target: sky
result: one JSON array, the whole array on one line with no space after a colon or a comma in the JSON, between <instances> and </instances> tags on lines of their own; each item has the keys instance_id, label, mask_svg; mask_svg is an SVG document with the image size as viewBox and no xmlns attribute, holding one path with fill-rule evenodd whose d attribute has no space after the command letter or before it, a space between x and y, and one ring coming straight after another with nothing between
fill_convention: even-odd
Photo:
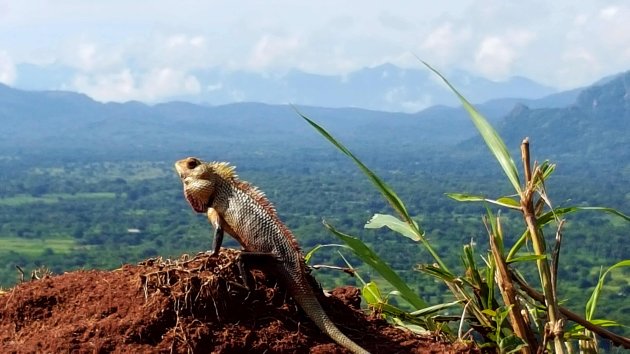
<instances>
[{"instance_id":1,"label":"sky","mask_svg":"<svg viewBox=\"0 0 630 354\"><path fill-rule=\"evenodd\" d=\"M494 80L504 80L512 76L523 76L559 89L568 89L589 84L605 76L630 69L630 2L597 0L511 1L489 0L391 1L293 1L283 0L253 1L79 0L42 1L28 0L0 0L0 82L11 85L20 73L16 65L27 63L45 66L62 66L72 68L76 73L64 89L83 92L98 98L155 98L198 92L202 87L192 71L207 68L253 71L267 75L279 75L293 69L320 74L343 74L389 62L405 68L421 68L418 57L445 72L458 69Z\"/></svg>"}]
</instances>

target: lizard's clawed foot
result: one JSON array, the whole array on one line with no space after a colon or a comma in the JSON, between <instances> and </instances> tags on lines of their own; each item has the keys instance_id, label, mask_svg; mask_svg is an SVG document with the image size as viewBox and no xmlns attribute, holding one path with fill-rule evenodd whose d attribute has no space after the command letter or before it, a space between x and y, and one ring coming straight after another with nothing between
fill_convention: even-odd
<instances>
[{"instance_id":1,"label":"lizard's clawed foot","mask_svg":"<svg viewBox=\"0 0 630 354\"><path fill-rule=\"evenodd\" d=\"M210 257L215 257L219 255L220 251L217 249L218 250L209 251L203 252Z\"/></svg>"}]
</instances>

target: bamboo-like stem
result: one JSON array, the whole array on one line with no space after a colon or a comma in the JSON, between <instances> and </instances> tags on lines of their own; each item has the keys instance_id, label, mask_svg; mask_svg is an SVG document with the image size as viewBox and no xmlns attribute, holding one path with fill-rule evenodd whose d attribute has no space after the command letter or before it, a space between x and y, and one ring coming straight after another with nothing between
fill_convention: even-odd
<instances>
[{"instance_id":1,"label":"bamboo-like stem","mask_svg":"<svg viewBox=\"0 0 630 354\"><path fill-rule=\"evenodd\" d=\"M510 272L503 256L500 251L495 237L500 237L500 235L494 235L489 231L489 236L491 251L497 267L497 273L495 277L506 307L511 307L509 310L509 320L516 335L528 344L519 351L524 354L536 353L538 348L538 344L534 336L523 317L521 310L521 306L517 298L517 292L512 283Z\"/></svg>"},{"instance_id":2,"label":"bamboo-like stem","mask_svg":"<svg viewBox=\"0 0 630 354\"><path fill-rule=\"evenodd\" d=\"M541 281L546 306L548 315L548 328L553 337L555 354L566 353L563 338L563 320L560 315L551 277L551 272L547 255L544 238L541 230L537 225L533 198L536 187L531 169L530 159L529 142L527 138L521 143L521 151L524 171L525 173L525 185L521 195L521 207L523 214L531 239L533 248L536 255L545 257L536 261Z\"/></svg>"}]
</instances>

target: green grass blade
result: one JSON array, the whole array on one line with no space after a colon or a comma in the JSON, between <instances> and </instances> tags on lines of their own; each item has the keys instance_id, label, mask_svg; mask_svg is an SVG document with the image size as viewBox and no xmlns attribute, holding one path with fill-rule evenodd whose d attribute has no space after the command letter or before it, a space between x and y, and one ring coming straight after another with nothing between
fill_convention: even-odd
<instances>
[{"instance_id":1,"label":"green grass blade","mask_svg":"<svg viewBox=\"0 0 630 354\"><path fill-rule=\"evenodd\" d=\"M601 319L596 319L592 320L589 320L590 323L601 327L625 327L622 324L613 320ZM585 329L585 327L584 326L577 324L570 330L581 331Z\"/></svg>"},{"instance_id":2,"label":"green grass blade","mask_svg":"<svg viewBox=\"0 0 630 354\"><path fill-rule=\"evenodd\" d=\"M542 255L530 254L528 255L520 256L512 258L507 259L506 262L508 264L520 262L535 261L542 260L547 258L546 255Z\"/></svg>"},{"instance_id":3,"label":"green grass blade","mask_svg":"<svg viewBox=\"0 0 630 354\"><path fill-rule=\"evenodd\" d=\"M412 312L410 315L415 316L419 316L423 317L434 314L445 309L458 305L463 301L456 301L434 305L431 306L423 309Z\"/></svg>"},{"instance_id":4,"label":"green grass blade","mask_svg":"<svg viewBox=\"0 0 630 354\"><path fill-rule=\"evenodd\" d=\"M436 267L432 265L421 265L416 268L420 271L437 278L445 282L450 283L454 282L459 278L453 274L439 267Z\"/></svg>"},{"instance_id":5,"label":"green grass blade","mask_svg":"<svg viewBox=\"0 0 630 354\"><path fill-rule=\"evenodd\" d=\"M421 239L408 224L395 217L391 215L379 214L374 214L374 216L363 226L367 229L376 229L386 227L398 233L415 241L419 241Z\"/></svg>"},{"instance_id":6,"label":"green grass blade","mask_svg":"<svg viewBox=\"0 0 630 354\"><path fill-rule=\"evenodd\" d=\"M331 232L345 243L352 249L356 256L375 270L398 291L400 292L401 297L411 304L417 310L425 308L429 305L413 291L409 287L400 276L363 242L357 238L343 233L337 230L331 225L324 221L324 226Z\"/></svg>"},{"instance_id":7,"label":"green grass blade","mask_svg":"<svg viewBox=\"0 0 630 354\"><path fill-rule=\"evenodd\" d=\"M419 237L423 237L424 233L416 223L411 218L403 202L393 190L354 155L351 151L333 137L328 131L304 115L299 111L296 112L305 120L338 149L353 160L361 170L377 188L387 201L407 224L414 225L411 227L418 228L415 231Z\"/></svg>"},{"instance_id":8,"label":"green grass blade","mask_svg":"<svg viewBox=\"0 0 630 354\"><path fill-rule=\"evenodd\" d=\"M377 188L386 200L409 226L420 240L422 244L435 260L443 269L448 270L448 268L428 241L424 237L424 232L420 226L411 218L403 202L393 190L364 164L342 144L333 137L329 132L307 117L294 107L297 113L330 142L342 152L353 160L361 170Z\"/></svg>"},{"instance_id":9,"label":"green grass blade","mask_svg":"<svg viewBox=\"0 0 630 354\"><path fill-rule=\"evenodd\" d=\"M464 202L476 202L483 201L487 202L512 209L520 210L520 206L519 202L512 198L508 197L502 197L495 200L483 197L484 196L471 195L459 193L446 193L446 196L457 201Z\"/></svg>"},{"instance_id":10,"label":"green grass blade","mask_svg":"<svg viewBox=\"0 0 630 354\"><path fill-rule=\"evenodd\" d=\"M620 267L630 267L630 260L625 260L617 263L610 267L601 275L597 284L593 292L586 305L586 320L592 320L596 309L600 294L602 290L605 278L608 273L613 270Z\"/></svg>"},{"instance_id":11,"label":"green grass blade","mask_svg":"<svg viewBox=\"0 0 630 354\"><path fill-rule=\"evenodd\" d=\"M599 211L609 213L619 217L627 221L630 221L630 217L614 209L605 207L580 207L574 206L570 207L556 208L551 211L545 213L538 218L537 221L538 226L541 227L548 224L556 219L565 215L580 211ZM526 229L511 249L507 257L508 260L513 259L517 253L526 242L529 236L529 232Z\"/></svg>"},{"instance_id":12,"label":"green grass blade","mask_svg":"<svg viewBox=\"0 0 630 354\"><path fill-rule=\"evenodd\" d=\"M514 258L518 252L526 242L529 236L529 230L526 229L524 232L515 243L510 250L506 258L509 262L509 260Z\"/></svg>"},{"instance_id":13,"label":"green grass blade","mask_svg":"<svg viewBox=\"0 0 630 354\"><path fill-rule=\"evenodd\" d=\"M490 284L494 284L495 275L496 271L496 266L493 258L488 256L489 262L486 268L486 283ZM496 287L490 285L488 288L488 295L486 303L484 304L485 308L492 308L494 302L495 296L494 292Z\"/></svg>"},{"instance_id":14,"label":"green grass blade","mask_svg":"<svg viewBox=\"0 0 630 354\"><path fill-rule=\"evenodd\" d=\"M556 208L540 216L537 221L540 228L545 225L554 220L558 217L575 212L580 211L600 211L612 214L621 218L627 221L630 221L630 217L620 212L615 209L606 207L583 207L574 206L570 207Z\"/></svg>"},{"instance_id":15,"label":"green grass blade","mask_svg":"<svg viewBox=\"0 0 630 354\"><path fill-rule=\"evenodd\" d=\"M505 144L498 134L485 118L476 110L474 106L467 101L450 83L442 74L425 62L421 60L421 62L442 79L451 90L456 94L463 106L470 116L474 124L490 150L497 160L516 191L520 194L521 187L516 166Z\"/></svg>"},{"instance_id":16,"label":"green grass blade","mask_svg":"<svg viewBox=\"0 0 630 354\"><path fill-rule=\"evenodd\" d=\"M304 258L307 265L314 254L314 253L323 248L328 247L336 247L349 248L345 245L337 244L318 244L308 252L305 254Z\"/></svg>"}]
</instances>

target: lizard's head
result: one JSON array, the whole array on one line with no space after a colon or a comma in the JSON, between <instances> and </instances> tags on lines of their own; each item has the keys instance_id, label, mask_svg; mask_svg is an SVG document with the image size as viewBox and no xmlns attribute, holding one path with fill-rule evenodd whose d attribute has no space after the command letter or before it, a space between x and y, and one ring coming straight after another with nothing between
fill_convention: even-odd
<instances>
[{"instance_id":1,"label":"lizard's head","mask_svg":"<svg viewBox=\"0 0 630 354\"><path fill-rule=\"evenodd\" d=\"M215 175L209 165L194 157L189 157L184 159L180 160L175 163L175 168L182 182L184 190L184 194L190 205L196 212L206 213L210 199L214 191L214 185Z\"/></svg>"}]
</instances>

